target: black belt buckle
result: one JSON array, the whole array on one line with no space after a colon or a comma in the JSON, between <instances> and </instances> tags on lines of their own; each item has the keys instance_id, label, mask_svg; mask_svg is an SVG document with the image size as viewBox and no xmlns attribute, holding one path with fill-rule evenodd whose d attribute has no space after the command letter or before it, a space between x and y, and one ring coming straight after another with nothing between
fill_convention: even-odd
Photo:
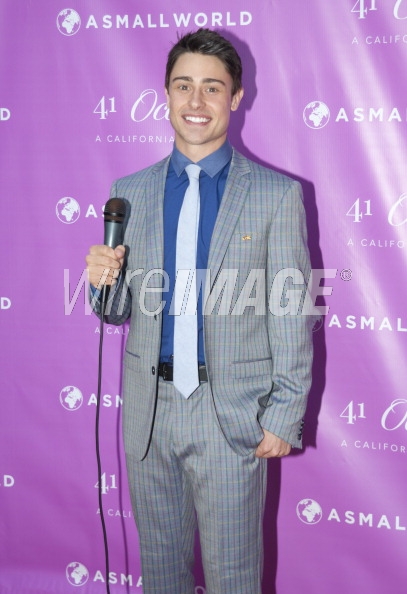
<instances>
[{"instance_id":1,"label":"black belt buckle","mask_svg":"<svg viewBox=\"0 0 407 594\"><path fill-rule=\"evenodd\" d=\"M164 362L160 364L160 368L161 373L160 374L162 377L164 381L172 381L173 379L173 366L165 362Z\"/></svg>"},{"instance_id":2,"label":"black belt buckle","mask_svg":"<svg viewBox=\"0 0 407 594\"><path fill-rule=\"evenodd\" d=\"M207 372L206 367L205 365L200 365L198 369L199 379L200 382L207 382L208 380L208 376Z\"/></svg>"}]
</instances>

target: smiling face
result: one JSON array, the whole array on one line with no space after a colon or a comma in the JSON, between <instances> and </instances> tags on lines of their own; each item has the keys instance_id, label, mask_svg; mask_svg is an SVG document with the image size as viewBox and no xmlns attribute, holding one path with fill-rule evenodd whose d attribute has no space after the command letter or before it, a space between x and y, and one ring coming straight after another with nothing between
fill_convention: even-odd
<instances>
[{"instance_id":1,"label":"smiling face","mask_svg":"<svg viewBox=\"0 0 407 594\"><path fill-rule=\"evenodd\" d=\"M232 98L232 78L221 61L217 57L189 52L181 55L176 61L170 76L169 87L165 90L167 99L167 105L170 111L170 120L175 132L175 142L178 149L192 161L196 162L218 149L225 142L231 112L237 109L243 95L243 89L239 89Z\"/></svg>"}]
</instances>

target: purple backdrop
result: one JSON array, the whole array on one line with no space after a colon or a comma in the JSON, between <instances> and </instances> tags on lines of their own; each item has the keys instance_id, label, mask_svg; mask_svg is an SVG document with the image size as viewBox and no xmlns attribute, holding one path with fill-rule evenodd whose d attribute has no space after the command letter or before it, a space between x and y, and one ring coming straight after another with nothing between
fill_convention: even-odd
<instances>
[{"instance_id":1,"label":"purple backdrop","mask_svg":"<svg viewBox=\"0 0 407 594\"><path fill-rule=\"evenodd\" d=\"M264 594L328 594L405 594L407 585L405 555L407 540L406 480L407 374L405 363L407 332L405 267L407 240L406 128L407 0L265 0L255 3L245 1L150 0L148 4L121 0L83 0L66 5L59 0L3 0L0 7L0 103L2 208L0 309L2 340L0 463L0 593L40 594L104 593L104 559L97 499L94 430L97 377L98 322L85 304L84 257L90 244L102 242L102 210L112 180L153 163L171 151L173 139L164 103L163 81L165 57L177 35L200 26L217 26L235 43L245 63L245 99L232 124L230 139L244 155L298 178L304 186L313 268L335 270L326 274L324 305L329 308L323 324L315 329L314 381L307 418L304 451L270 464L270 484L265 522L266 550ZM121 355L128 328L106 328L102 418L103 496L111 554L111 593L142 592L137 536L128 496L121 438ZM198 569L196 594L205 593L203 579Z\"/></svg>"}]
</instances>

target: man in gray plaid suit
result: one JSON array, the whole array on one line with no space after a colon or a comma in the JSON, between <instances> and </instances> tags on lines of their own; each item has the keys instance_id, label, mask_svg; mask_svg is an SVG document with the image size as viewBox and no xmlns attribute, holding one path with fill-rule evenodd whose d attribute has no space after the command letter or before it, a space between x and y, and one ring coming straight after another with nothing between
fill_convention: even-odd
<instances>
[{"instance_id":1,"label":"man in gray plaid suit","mask_svg":"<svg viewBox=\"0 0 407 594\"><path fill-rule=\"evenodd\" d=\"M240 58L231 44L217 33L204 28L181 38L168 54L165 87L171 123L175 131L175 147L169 158L114 183L111 195L126 198L131 208L122 247L92 246L87 258L90 283L97 287L106 268L110 270L106 283L116 285L107 322L120 325L130 317L130 330L124 358L124 438L131 495L139 534L144 594L190 594L194 593L193 564L194 533L199 530L207 594L261 594L263 550L262 523L265 495L267 458L287 456L292 447L301 447L303 420L311 378L313 317L300 314L310 270L302 195L298 182L244 158L226 140L230 114L238 108L243 95ZM199 298L197 316L198 336L197 355L193 367L199 367L199 384L189 397L183 397L174 384L174 313L170 305L176 271L177 226L188 181L185 167L192 163L199 164L200 208L196 268L205 270L205 294ZM274 282L288 269L285 279L295 273L306 282L293 308L293 289L287 292L285 282Z\"/></svg>"}]
</instances>

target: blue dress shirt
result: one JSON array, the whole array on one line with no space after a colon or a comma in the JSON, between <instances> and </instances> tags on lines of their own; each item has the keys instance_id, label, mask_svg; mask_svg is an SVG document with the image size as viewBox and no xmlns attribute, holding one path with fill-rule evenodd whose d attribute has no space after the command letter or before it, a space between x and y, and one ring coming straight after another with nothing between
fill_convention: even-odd
<instances>
[{"instance_id":1,"label":"blue dress shirt","mask_svg":"<svg viewBox=\"0 0 407 594\"><path fill-rule=\"evenodd\" d=\"M192 162L174 146L167 174L164 197L164 269L168 275L170 283L168 292L163 294L163 298L166 302L163 313L162 335L160 357L160 361L173 363L174 321L174 316L169 314L176 276L176 240L178 221L183 199L189 182L185 167ZM207 266L211 239L221 201L223 195L228 174L232 155L232 147L227 140L220 148L197 163L201 167L200 178L200 215L197 246L197 269L206 270ZM202 290L199 296L197 313L198 333L198 364L205 364L202 305Z\"/></svg>"}]
</instances>

